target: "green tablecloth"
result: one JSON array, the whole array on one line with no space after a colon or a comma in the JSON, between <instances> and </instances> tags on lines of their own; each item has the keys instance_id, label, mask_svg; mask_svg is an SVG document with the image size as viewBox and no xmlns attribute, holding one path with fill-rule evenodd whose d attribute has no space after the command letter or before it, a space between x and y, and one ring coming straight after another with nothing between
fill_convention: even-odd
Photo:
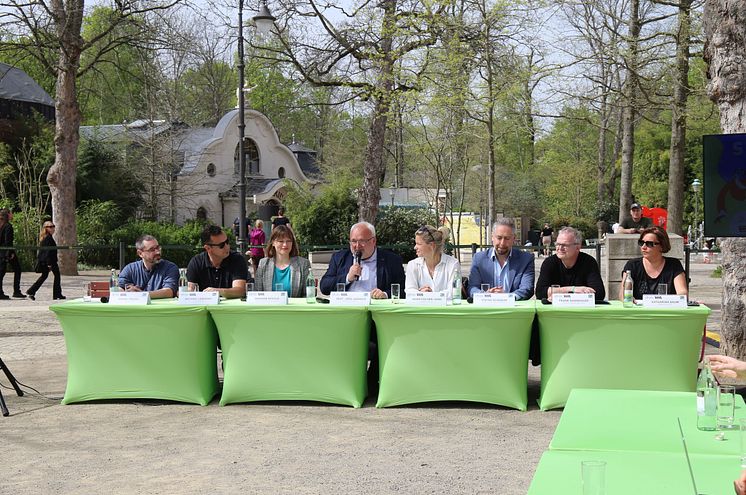
<instances>
[{"instance_id":1,"label":"green tablecloth","mask_svg":"<svg viewBox=\"0 0 746 495\"><path fill-rule=\"evenodd\" d=\"M701 454L739 456L739 442L738 431L726 432L726 441L715 441L713 432L701 431L696 428L696 396L694 392L667 392L575 389L571 394L550 445L551 450L601 450L624 451L652 451L670 453L682 453L682 444L677 422L680 417L690 453ZM741 396L736 395L736 417L746 417L746 407Z\"/></svg>"},{"instance_id":2,"label":"green tablecloth","mask_svg":"<svg viewBox=\"0 0 746 495\"><path fill-rule=\"evenodd\" d=\"M318 304L309 304L302 300L291 300L289 306L250 306L237 300L228 301L208 308L219 333L224 363L224 381L220 405L239 402L270 400L310 400L350 405L360 408L366 395L366 370L370 329L368 310L364 307L340 307Z\"/></svg>"},{"instance_id":3,"label":"green tablecloth","mask_svg":"<svg viewBox=\"0 0 746 495\"><path fill-rule=\"evenodd\" d=\"M625 452L545 451L538 465L528 492L529 495L582 495L581 474L581 461L598 460L606 461L606 495L694 495L691 479L683 450L676 453L646 452ZM724 495L733 493L733 480L740 476L740 464L739 457L691 455L691 462L699 493L710 495Z\"/></svg>"},{"instance_id":4,"label":"green tablecloth","mask_svg":"<svg viewBox=\"0 0 746 495\"><path fill-rule=\"evenodd\" d=\"M537 301L536 306L541 345L541 393L539 403L541 410L563 407L572 388L588 388L691 391L695 388L697 363L699 356L703 329L710 310L704 306L681 309L648 309L640 307L625 308L617 301L591 309L579 308L555 308Z\"/></svg>"},{"instance_id":5,"label":"green tablecloth","mask_svg":"<svg viewBox=\"0 0 746 495\"><path fill-rule=\"evenodd\" d=\"M533 301L519 302L515 308L479 307L465 304L445 307L422 307L387 304L374 304L369 307L377 330L380 365L380 383L377 407L432 401L459 400L492 403L527 410L527 366L531 326L535 313Z\"/></svg>"},{"instance_id":6,"label":"green tablecloth","mask_svg":"<svg viewBox=\"0 0 746 495\"><path fill-rule=\"evenodd\" d=\"M216 351L216 333L208 312L204 307L186 307L177 305L174 300L160 300L146 306L132 306L89 303L75 300L51 306L61 323L67 348L68 378L63 404L100 399L139 398L154 398L196 403L206 406L217 392L218 385Z\"/></svg>"}]
</instances>

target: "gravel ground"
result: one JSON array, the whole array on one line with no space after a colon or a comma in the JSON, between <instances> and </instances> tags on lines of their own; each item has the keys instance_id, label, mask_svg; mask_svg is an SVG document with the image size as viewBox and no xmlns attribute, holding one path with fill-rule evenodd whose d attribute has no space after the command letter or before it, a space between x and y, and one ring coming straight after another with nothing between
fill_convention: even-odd
<instances>
[{"instance_id":1,"label":"gravel ground","mask_svg":"<svg viewBox=\"0 0 746 495\"><path fill-rule=\"evenodd\" d=\"M453 402L376 410L370 398L361 409L311 403L246 404L217 407L217 399L207 407L159 401L104 401L64 406L58 404L66 385L66 355L63 335L55 316L47 309L51 301L51 282L47 282L34 302L26 300L0 301L0 355L19 381L38 389L42 396L30 393L21 398L6 388L2 390L12 416L0 419L0 494L181 493L335 494L340 493L464 493L525 494L540 456L547 447L562 411L539 412L535 402L539 391L539 368L529 366L529 409L526 413L494 406ZM711 329L719 327L721 280L708 277L715 265L692 263L692 296L715 309L708 324ZM63 292L72 297L78 296L85 281L106 279L106 272L88 272L78 277L63 277ZM24 273L24 288L36 274ZM0 384L8 386L3 375Z\"/></svg>"}]
</instances>

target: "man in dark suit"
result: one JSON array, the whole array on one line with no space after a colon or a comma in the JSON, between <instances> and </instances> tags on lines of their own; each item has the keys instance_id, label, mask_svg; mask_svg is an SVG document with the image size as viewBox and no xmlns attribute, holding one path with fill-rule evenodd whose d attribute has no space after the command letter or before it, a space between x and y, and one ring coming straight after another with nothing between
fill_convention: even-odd
<instances>
[{"instance_id":1,"label":"man in dark suit","mask_svg":"<svg viewBox=\"0 0 746 495\"><path fill-rule=\"evenodd\" d=\"M320 291L325 294L335 291L337 283L345 283L345 291L358 292L371 292L371 297L377 299L383 299L391 297L391 284L399 284L403 289L405 281L405 275L401 257L391 251L384 249L377 249L375 227L367 222L360 222L352 226L350 233L350 248L339 251L334 254L325 273L320 282Z\"/></svg>"}]
</instances>

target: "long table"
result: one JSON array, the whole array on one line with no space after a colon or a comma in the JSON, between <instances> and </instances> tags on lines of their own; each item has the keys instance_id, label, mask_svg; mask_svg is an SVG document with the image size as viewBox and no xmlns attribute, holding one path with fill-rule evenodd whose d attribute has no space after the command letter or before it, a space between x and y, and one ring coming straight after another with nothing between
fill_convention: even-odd
<instances>
[{"instance_id":1,"label":"long table","mask_svg":"<svg viewBox=\"0 0 746 495\"><path fill-rule=\"evenodd\" d=\"M218 391L216 356L217 334L206 307L181 307L170 301L158 300L147 306L133 306L87 303L76 300L50 306L61 323L67 349L68 375L63 404L101 399L144 398L163 399L207 405Z\"/></svg>"},{"instance_id":2,"label":"long table","mask_svg":"<svg viewBox=\"0 0 746 495\"><path fill-rule=\"evenodd\" d=\"M588 388L693 391L696 383L696 372L704 326L711 309L703 306L680 309L623 308L620 301L613 301L608 305L598 305L594 308L555 308L537 301L536 308L541 347L541 393L539 403L541 410L563 407L572 388Z\"/></svg>"},{"instance_id":3,"label":"long table","mask_svg":"<svg viewBox=\"0 0 746 495\"><path fill-rule=\"evenodd\" d=\"M581 493L581 460L602 460L607 462L607 495L635 493L657 495L675 495L694 493L677 420L680 419L691 460L692 468L699 492L705 494L719 494L732 493L732 481L740 475L739 437L740 432L736 430L726 432L724 440L716 440L715 432L696 429L696 395L690 392L671 392L575 389L570 395L547 452L541 458L528 493L532 495L553 495L557 493ZM746 417L746 406L741 396L736 396L736 417Z\"/></svg>"},{"instance_id":4,"label":"long table","mask_svg":"<svg viewBox=\"0 0 746 495\"><path fill-rule=\"evenodd\" d=\"M527 364L531 327L535 312L533 301L518 302L516 307L476 307L468 304L443 307L420 307L403 304L374 304L369 307L377 331L380 366L379 374L380 380L377 407L383 407L421 402L455 400L484 402L527 410Z\"/></svg>"},{"instance_id":5,"label":"long table","mask_svg":"<svg viewBox=\"0 0 746 495\"><path fill-rule=\"evenodd\" d=\"M216 324L222 348L224 379L220 405L241 402L279 400L309 400L349 405L360 408L366 396L366 374L370 328L368 310L364 307L344 307L305 303L305 299L293 300L286 306L249 306L237 300L226 301L217 306L209 306L209 311Z\"/></svg>"}]
</instances>

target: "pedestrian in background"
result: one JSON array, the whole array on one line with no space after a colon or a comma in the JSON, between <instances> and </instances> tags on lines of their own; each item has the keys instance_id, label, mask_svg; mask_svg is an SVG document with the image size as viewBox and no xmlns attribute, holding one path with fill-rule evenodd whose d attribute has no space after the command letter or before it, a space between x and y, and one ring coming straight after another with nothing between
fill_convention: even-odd
<instances>
[{"instance_id":1,"label":"pedestrian in background","mask_svg":"<svg viewBox=\"0 0 746 495\"><path fill-rule=\"evenodd\" d=\"M34 284L28 289L26 293L31 300L35 300L35 295L41 286L47 279L50 271L54 274L53 287L53 300L66 299L61 290L61 278L58 263L58 255L54 238L55 226L51 221L45 221L39 235L40 247L45 249L39 249L35 269L40 275Z\"/></svg>"},{"instance_id":2,"label":"pedestrian in background","mask_svg":"<svg viewBox=\"0 0 746 495\"><path fill-rule=\"evenodd\" d=\"M9 250L0 250L0 300L7 300L11 298L4 293L2 287L2 282L8 267L12 269L14 273L13 284L13 298L27 298L20 290L21 273L21 269L19 260L15 251L11 249ZM0 210L0 247L12 247L14 244L14 233L12 223L12 213L7 208Z\"/></svg>"}]
</instances>

